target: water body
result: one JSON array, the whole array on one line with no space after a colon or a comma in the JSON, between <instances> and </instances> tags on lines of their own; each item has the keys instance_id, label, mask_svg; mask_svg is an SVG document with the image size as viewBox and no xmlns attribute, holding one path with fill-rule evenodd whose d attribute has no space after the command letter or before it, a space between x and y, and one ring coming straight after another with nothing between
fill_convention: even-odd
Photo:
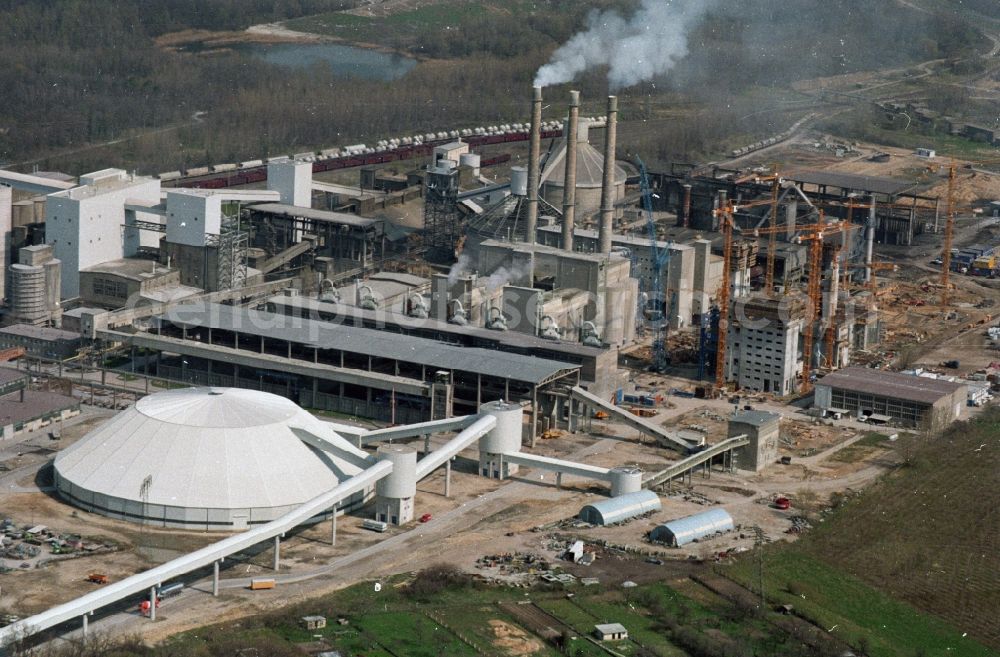
<instances>
[{"instance_id":1,"label":"water body","mask_svg":"<svg viewBox=\"0 0 1000 657\"><path fill-rule=\"evenodd\" d=\"M366 79L389 81L399 79L416 66L417 62L410 58L396 54L338 44L313 43L303 44L287 43L289 44L242 44L236 48L239 52L269 63L294 69L307 69L318 64L327 64L336 75Z\"/></svg>"}]
</instances>

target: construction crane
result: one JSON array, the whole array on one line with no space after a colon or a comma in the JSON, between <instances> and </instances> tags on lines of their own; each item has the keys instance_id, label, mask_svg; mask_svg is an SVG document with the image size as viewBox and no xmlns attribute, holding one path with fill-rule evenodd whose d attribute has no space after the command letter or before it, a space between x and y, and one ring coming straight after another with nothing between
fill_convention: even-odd
<instances>
[{"instance_id":1,"label":"construction crane","mask_svg":"<svg viewBox=\"0 0 1000 657\"><path fill-rule=\"evenodd\" d=\"M770 205L769 216L769 229L776 229L780 187L784 179L776 172L770 175L756 175L743 177L736 180L737 184L748 182L752 182L756 184L771 182L771 194L769 200L755 201L750 203L737 205L733 209L742 209L752 207L756 205ZM764 291L770 297L774 296L774 277L777 230L772 230L769 234L765 274Z\"/></svg>"},{"instance_id":2,"label":"construction crane","mask_svg":"<svg viewBox=\"0 0 1000 657\"><path fill-rule=\"evenodd\" d=\"M670 247L660 249L656 229L652 208L653 193L650 186L644 161L637 157L640 168L640 179L642 203L647 222L647 230L650 242L651 280L649 286L649 294L654 305L651 311L650 323L653 333L651 367L653 371L663 371L667 366L666 339L672 302L664 293L663 277L669 267Z\"/></svg>"},{"instance_id":3,"label":"construction crane","mask_svg":"<svg viewBox=\"0 0 1000 657\"><path fill-rule=\"evenodd\" d=\"M794 241L801 243L806 241L809 245L809 273L807 283L807 294L809 301L809 311L803 332L803 378L800 392L806 393L811 389L812 351L815 344L815 319L820 316L822 307L821 285L822 281L822 256L824 239L858 227L845 221L839 221L827 223L823 211L819 209L819 222L812 224L795 226L798 233ZM784 231L785 227L756 229L753 232L754 238L777 230Z\"/></svg>"}]
</instances>

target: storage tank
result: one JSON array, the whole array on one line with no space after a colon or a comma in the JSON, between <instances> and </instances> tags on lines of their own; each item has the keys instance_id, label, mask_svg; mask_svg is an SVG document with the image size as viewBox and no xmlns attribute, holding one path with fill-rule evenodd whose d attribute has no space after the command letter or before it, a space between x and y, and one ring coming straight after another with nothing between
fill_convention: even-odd
<instances>
[{"instance_id":1,"label":"storage tank","mask_svg":"<svg viewBox=\"0 0 1000 657\"><path fill-rule=\"evenodd\" d=\"M399 499L411 498L415 495L417 479L416 474L417 453L411 446L399 444L386 444L380 446L377 451L379 461L387 460L393 463L393 469L390 475L378 481L376 485L376 492L379 497Z\"/></svg>"},{"instance_id":2,"label":"storage tank","mask_svg":"<svg viewBox=\"0 0 1000 657\"><path fill-rule=\"evenodd\" d=\"M520 451L521 445L523 412L520 405L499 400L483 404L480 408L480 413L494 416L497 421L496 426L480 440L480 451L495 454L515 453Z\"/></svg>"},{"instance_id":3,"label":"storage tank","mask_svg":"<svg viewBox=\"0 0 1000 657\"><path fill-rule=\"evenodd\" d=\"M460 155L459 165L471 168L473 171L473 175L477 177L480 175L481 165L481 158L479 154L473 153L465 153Z\"/></svg>"},{"instance_id":4,"label":"storage tank","mask_svg":"<svg viewBox=\"0 0 1000 657\"><path fill-rule=\"evenodd\" d=\"M634 467L624 466L620 466L611 469L610 473L611 477L611 493L612 497L616 497L637 492L642 490L642 470Z\"/></svg>"},{"instance_id":5,"label":"storage tank","mask_svg":"<svg viewBox=\"0 0 1000 657\"><path fill-rule=\"evenodd\" d=\"M526 167L520 166L515 166L511 168L511 191L513 195L522 197L527 196L528 176Z\"/></svg>"},{"instance_id":6,"label":"storage tank","mask_svg":"<svg viewBox=\"0 0 1000 657\"><path fill-rule=\"evenodd\" d=\"M46 271L44 267L15 264L10 267L11 285L11 314L23 321L30 322L36 318L44 317L47 311L46 278Z\"/></svg>"}]
</instances>

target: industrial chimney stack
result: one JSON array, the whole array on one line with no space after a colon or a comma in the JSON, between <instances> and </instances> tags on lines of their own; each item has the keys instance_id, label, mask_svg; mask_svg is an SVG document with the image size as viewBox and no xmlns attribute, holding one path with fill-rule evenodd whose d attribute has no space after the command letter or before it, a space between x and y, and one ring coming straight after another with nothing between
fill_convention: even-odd
<instances>
[{"instance_id":1,"label":"industrial chimney stack","mask_svg":"<svg viewBox=\"0 0 1000 657\"><path fill-rule=\"evenodd\" d=\"M562 245L564 250L571 253L574 249L575 207L577 169L577 148L579 128L579 91L570 91L569 119L565 135L566 141L564 188L563 210Z\"/></svg>"},{"instance_id":2,"label":"industrial chimney stack","mask_svg":"<svg viewBox=\"0 0 1000 657\"><path fill-rule=\"evenodd\" d=\"M542 87L536 85L533 89L532 111L530 133L530 147L527 178L527 202L526 241L533 244L536 240L536 233L538 210L540 167L541 119L542 109Z\"/></svg>"},{"instance_id":3,"label":"industrial chimney stack","mask_svg":"<svg viewBox=\"0 0 1000 657\"><path fill-rule=\"evenodd\" d=\"M618 107L616 96L608 96L603 179L599 231L598 253L607 254L611 252L614 209L614 186L617 116Z\"/></svg>"}]
</instances>

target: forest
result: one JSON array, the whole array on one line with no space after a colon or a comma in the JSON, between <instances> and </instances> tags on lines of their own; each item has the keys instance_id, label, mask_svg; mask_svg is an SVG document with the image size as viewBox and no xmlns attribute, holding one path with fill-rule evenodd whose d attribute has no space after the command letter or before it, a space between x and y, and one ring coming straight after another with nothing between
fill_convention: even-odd
<instances>
[{"instance_id":1,"label":"forest","mask_svg":"<svg viewBox=\"0 0 1000 657\"><path fill-rule=\"evenodd\" d=\"M184 29L241 30L252 24L327 15L359 4L349 0L174 0L165 3L134 0L0 0L0 89L0 163L24 170L35 166L77 173L111 164L148 173L372 140L388 136L523 119L531 77L556 47L584 25L589 11L635 7L635 0L546 0L506 3L482 0L488 11L461 11L454 20L395 20L400 29L386 29L383 46L421 56L421 63L403 78L390 82L339 77L323 66L294 71L229 51L208 56L160 49L154 38ZM962 58L983 47L984 36L957 13L917 13L888 0L872 0L879 20L850 0L748 0L738 13L724 3L690 36L691 54L669 77L621 91L623 106L633 108L672 107L693 108L660 134L649 135L649 150L659 158L699 158L732 134L750 134L771 129L762 119L733 120L752 113L764 89L785 89L793 80L942 58ZM602 71L592 71L575 82L596 113L608 88Z\"/></svg>"}]
</instances>

